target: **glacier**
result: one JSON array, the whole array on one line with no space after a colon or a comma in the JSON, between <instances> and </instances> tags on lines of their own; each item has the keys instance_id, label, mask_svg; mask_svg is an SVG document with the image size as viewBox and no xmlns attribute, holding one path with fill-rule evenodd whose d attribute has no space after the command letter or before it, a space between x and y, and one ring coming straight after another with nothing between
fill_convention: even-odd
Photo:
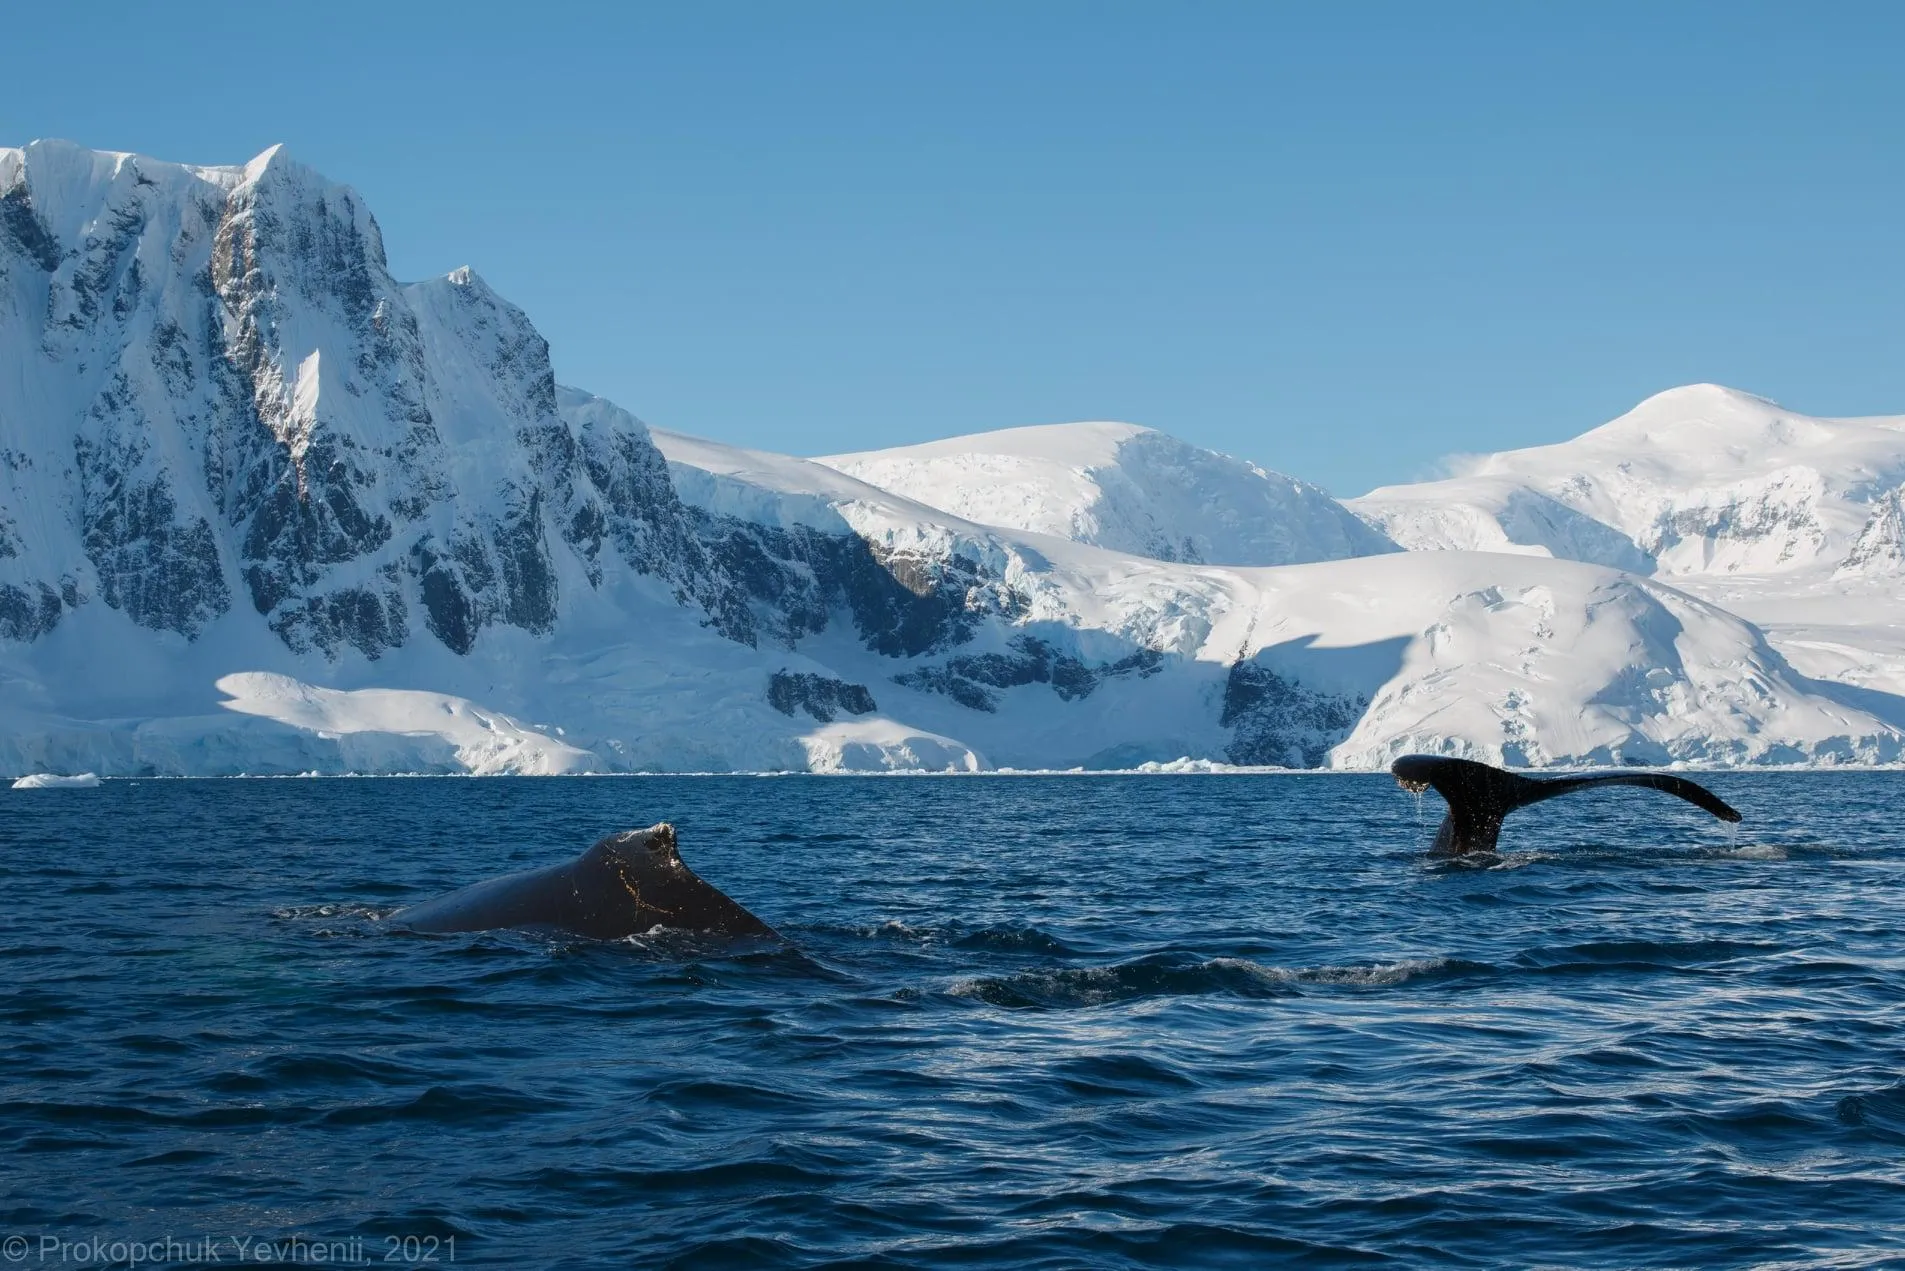
<instances>
[{"instance_id":1,"label":"glacier","mask_svg":"<svg viewBox=\"0 0 1905 1271\"><path fill-rule=\"evenodd\" d=\"M1236 766L1366 769L1418 750L1518 764L1893 764L1905 757L1905 649L1893 594L1905 547L1905 428L1900 421L1817 421L1726 389L1679 389L1570 444L1485 458L1467 477L1337 501L1315 486L1134 424L1047 425L812 461L654 430L620 405L556 383L548 345L528 318L468 269L408 285L390 277L377 222L358 195L271 149L243 166L195 167L49 141L0 153L0 772L135 775L1195 769Z\"/></svg>"}]
</instances>

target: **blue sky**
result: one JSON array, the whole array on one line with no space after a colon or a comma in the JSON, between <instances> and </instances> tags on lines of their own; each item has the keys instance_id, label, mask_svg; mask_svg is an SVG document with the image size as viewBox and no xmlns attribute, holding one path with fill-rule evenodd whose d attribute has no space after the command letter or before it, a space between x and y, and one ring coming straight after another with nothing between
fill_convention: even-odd
<instances>
[{"instance_id":1,"label":"blue sky","mask_svg":"<svg viewBox=\"0 0 1905 1271\"><path fill-rule=\"evenodd\" d=\"M1898 74L1905 6L1708 4L719 3L664 7L387 3L310 6L30 5L9 14L0 144L51 135L193 163L239 162L272 143L368 197L400 278L473 265L550 337L559 378L614 398L659 426L798 454L857 449L1019 424L1101 418L1130 419L1315 480L1342 495L1433 473L1440 455L1562 440L1675 383L1718 380L1817 414L1905 413L1905 101Z\"/></svg>"}]
</instances>

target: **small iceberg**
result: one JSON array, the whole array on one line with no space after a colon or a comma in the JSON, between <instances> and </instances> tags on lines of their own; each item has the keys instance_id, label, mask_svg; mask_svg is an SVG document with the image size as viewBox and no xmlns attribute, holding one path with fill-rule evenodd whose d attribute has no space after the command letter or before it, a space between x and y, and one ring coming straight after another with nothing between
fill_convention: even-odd
<instances>
[{"instance_id":1,"label":"small iceberg","mask_svg":"<svg viewBox=\"0 0 1905 1271\"><path fill-rule=\"evenodd\" d=\"M101 779L94 773L89 772L73 775L65 775L46 773L31 774L17 779L12 784L12 789L85 788L92 788L101 785Z\"/></svg>"}]
</instances>

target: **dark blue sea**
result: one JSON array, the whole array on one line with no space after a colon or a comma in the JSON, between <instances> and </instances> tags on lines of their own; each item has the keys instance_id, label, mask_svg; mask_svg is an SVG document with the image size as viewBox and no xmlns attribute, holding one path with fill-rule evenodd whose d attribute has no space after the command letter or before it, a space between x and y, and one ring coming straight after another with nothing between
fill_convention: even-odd
<instances>
[{"instance_id":1,"label":"dark blue sea","mask_svg":"<svg viewBox=\"0 0 1905 1271\"><path fill-rule=\"evenodd\" d=\"M1905 1258L1905 773L1782 773L1705 778L1747 817L1738 831L1652 791L1594 791L1517 812L1496 858L1461 865L1424 856L1442 809L1378 776L266 780L109 782L96 790L0 791L0 1266L153 1265L247 1261L560 1267L1871 1266ZM464 883L573 855L607 831L674 820L687 864L779 929L789 944L732 947L672 935L612 944L519 933L425 936L392 928L392 910Z\"/></svg>"}]
</instances>

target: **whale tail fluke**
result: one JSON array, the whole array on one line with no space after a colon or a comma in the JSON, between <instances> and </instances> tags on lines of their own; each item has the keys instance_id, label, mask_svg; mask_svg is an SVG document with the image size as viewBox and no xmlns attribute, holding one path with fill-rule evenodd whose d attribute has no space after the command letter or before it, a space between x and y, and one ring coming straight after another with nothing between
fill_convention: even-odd
<instances>
[{"instance_id":1,"label":"whale tail fluke","mask_svg":"<svg viewBox=\"0 0 1905 1271\"><path fill-rule=\"evenodd\" d=\"M1438 832L1433 851L1446 854L1494 851L1504 817L1517 808L1587 787L1599 785L1626 785L1660 790L1691 802L1726 822L1740 822L1740 813L1701 785L1681 777L1657 773L1615 773L1548 779L1527 777L1470 760L1410 754L1395 761L1391 772L1403 787L1418 793L1431 787L1444 797L1449 810Z\"/></svg>"},{"instance_id":2,"label":"whale tail fluke","mask_svg":"<svg viewBox=\"0 0 1905 1271\"><path fill-rule=\"evenodd\" d=\"M1694 804L1723 821L1736 824L1743 819L1740 813L1709 790L1695 782L1675 775L1659 773L1614 773L1548 780L1535 783L1541 788L1534 801L1590 786L1601 785L1626 785L1660 790Z\"/></svg>"}]
</instances>

